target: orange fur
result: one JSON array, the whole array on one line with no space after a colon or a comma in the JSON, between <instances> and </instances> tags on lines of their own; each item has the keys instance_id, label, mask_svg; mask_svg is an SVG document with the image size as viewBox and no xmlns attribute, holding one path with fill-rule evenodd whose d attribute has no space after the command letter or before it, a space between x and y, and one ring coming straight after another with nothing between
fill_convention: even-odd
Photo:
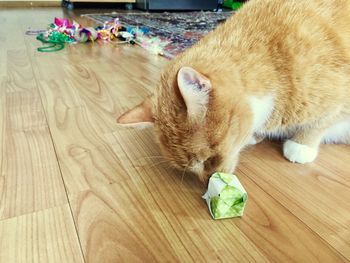
<instances>
[{"instance_id":1,"label":"orange fur","mask_svg":"<svg viewBox=\"0 0 350 263\"><path fill-rule=\"evenodd\" d=\"M232 172L236 165L239 153L249 142L254 135L286 138L316 151L328 129L339 122L350 120L350 1L346 0L251 0L237 13L191 48L169 63L164 72L152 98L152 112L156 131L158 135L163 153L177 167L183 169L187 166L202 178L217 170ZM252 97L258 100L270 95L273 101L273 107L261 127L253 127L254 113L250 100ZM192 120L189 116L189 103L199 93L203 96L201 83L209 80L208 103L197 101L199 111L206 114L204 120ZM179 70L184 67L191 67L194 71L185 71L182 75L185 87L179 85ZM184 99L182 91L188 87L193 94L188 100ZM343 138L342 142L349 142L349 138ZM285 156L292 161L288 154L286 149Z\"/></svg>"}]
</instances>

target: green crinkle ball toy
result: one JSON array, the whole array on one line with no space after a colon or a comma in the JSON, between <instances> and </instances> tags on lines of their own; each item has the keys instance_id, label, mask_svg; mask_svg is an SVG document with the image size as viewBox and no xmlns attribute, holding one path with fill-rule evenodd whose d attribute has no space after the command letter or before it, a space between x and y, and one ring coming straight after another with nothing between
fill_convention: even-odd
<instances>
[{"instance_id":1,"label":"green crinkle ball toy","mask_svg":"<svg viewBox=\"0 0 350 263\"><path fill-rule=\"evenodd\" d=\"M211 214L214 219L222 219L227 218L238 217L243 215L244 210L248 196L247 193L235 175L217 172L211 176L209 180L208 189L203 198L206 200Z\"/></svg>"}]
</instances>

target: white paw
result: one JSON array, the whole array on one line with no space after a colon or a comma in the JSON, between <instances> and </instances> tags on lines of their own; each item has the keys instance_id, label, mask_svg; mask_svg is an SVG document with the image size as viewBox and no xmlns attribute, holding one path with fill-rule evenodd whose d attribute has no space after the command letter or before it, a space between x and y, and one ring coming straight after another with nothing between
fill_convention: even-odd
<instances>
[{"instance_id":1,"label":"white paw","mask_svg":"<svg viewBox=\"0 0 350 263\"><path fill-rule=\"evenodd\" d=\"M309 163L315 160L317 156L318 152L318 150L314 148L312 148L308 146L297 143L291 140L287 140L284 144L283 147L283 151L285 158L294 163L294 162L302 164Z\"/></svg>"},{"instance_id":2,"label":"white paw","mask_svg":"<svg viewBox=\"0 0 350 263\"><path fill-rule=\"evenodd\" d=\"M253 135L249 140L248 139L247 145L255 145L263 141L264 139L264 137L260 136Z\"/></svg>"},{"instance_id":3,"label":"white paw","mask_svg":"<svg viewBox=\"0 0 350 263\"><path fill-rule=\"evenodd\" d=\"M258 143L254 136L252 137L251 137L247 144L250 145L256 145Z\"/></svg>"}]
</instances>

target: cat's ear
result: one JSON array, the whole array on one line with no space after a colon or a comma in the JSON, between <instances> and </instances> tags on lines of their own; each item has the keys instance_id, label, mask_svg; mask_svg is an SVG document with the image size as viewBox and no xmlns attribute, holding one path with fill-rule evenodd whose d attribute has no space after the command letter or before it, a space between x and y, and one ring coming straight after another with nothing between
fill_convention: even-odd
<instances>
[{"instance_id":1,"label":"cat's ear","mask_svg":"<svg viewBox=\"0 0 350 263\"><path fill-rule=\"evenodd\" d=\"M152 99L148 98L147 99L143 101L143 102L132 109L128 111L123 114L117 119L117 123L118 123L126 127L132 127L142 129L153 125L154 121L152 111L152 107L151 100Z\"/></svg>"},{"instance_id":2,"label":"cat's ear","mask_svg":"<svg viewBox=\"0 0 350 263\"><path fill-rule=\"evenodd\" d=\"M178 86L181 94L185 102L187 108L187 112L190 119L197 121L202 121L206 114L208 106L209 100L209 94L212 88L210 80L197 71L190 67L182 67L179 71L177 77Z\"/></svg>"}]
</instances>

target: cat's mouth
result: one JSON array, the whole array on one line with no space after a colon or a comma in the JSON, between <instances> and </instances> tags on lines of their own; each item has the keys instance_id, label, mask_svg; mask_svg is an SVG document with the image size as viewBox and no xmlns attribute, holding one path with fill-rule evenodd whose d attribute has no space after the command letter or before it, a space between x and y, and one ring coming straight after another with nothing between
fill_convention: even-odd
<instances>
[{"instance_id":1,"label":"cat's mouth","mask_svg":"<svg viewBox=\"0 0 350 263\"><path fill-rule=\"evenodd\" d=\"M198 161L196 161L191 164L189 168L190 171L195 174L202 174L204 171L204 161L202 160Z\"/></svg>"},{"instance_id":2,"label":"cat's mouth","mask_svg":"<svg viewBox=\"0 0 350 263\"><path fill-rule=\"evenodd\" d=\"M208 183L210 176L218 170L220 170L220 168L212 168L212 169L208 171L206 168L206 161L204 160L198 160L191 163L191 164L186 167L181 169L183 174L187 173L198 178L200 182L204 184L205 186Z\"/></svg>"}]
</instances>

